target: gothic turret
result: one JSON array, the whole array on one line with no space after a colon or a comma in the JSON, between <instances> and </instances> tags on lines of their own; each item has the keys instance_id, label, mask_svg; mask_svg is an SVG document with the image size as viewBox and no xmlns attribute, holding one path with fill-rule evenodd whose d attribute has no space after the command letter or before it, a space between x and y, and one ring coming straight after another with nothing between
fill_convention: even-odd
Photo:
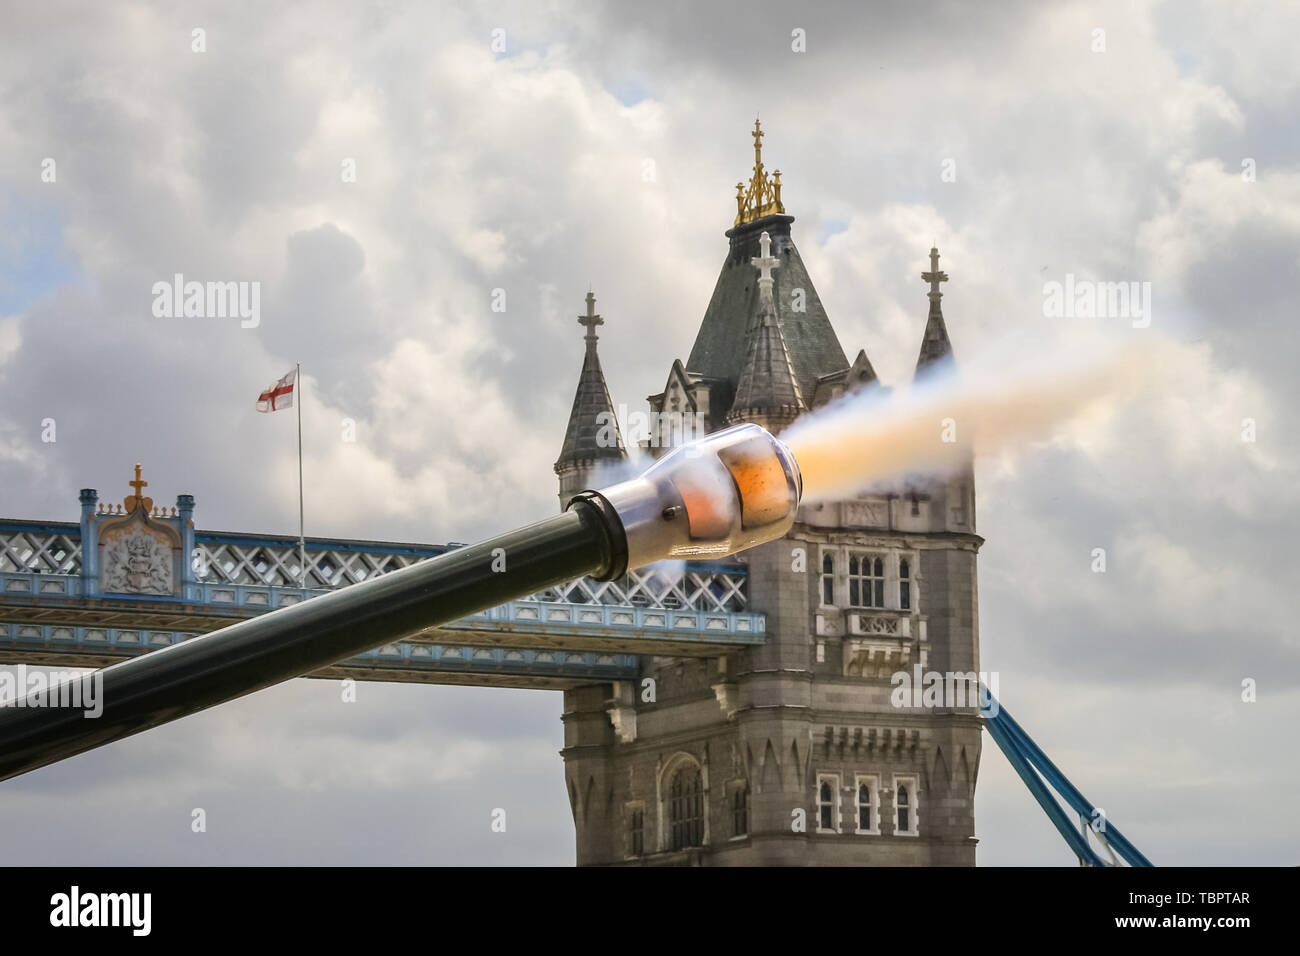
<instances>
[{"instance_id":1,"label":"gothic turret","mask_svg":"<svg viewBox=\"0 0 1300 956\"><path fill-rule=\"evenodd\" d=\"M622 462L627 456L618 423L598 355L596 326L603 324L603 318L595 312L595 296L590 290L586 295L587 311L577 319L587 330L584 338L586 351L560 455L553 468L559 478L561 507L565 507L573 495L592 486L592 476L598 465L607 462Z\"/></svg>"},{"instance_id":2,"label":"gothic turret","mask_svg":"<svg viewBox=\"0 0 1300 956\"><path fill-rule=\"evenodd\" d=\"M935 363L951 364L952 358L952 348L945 325L940 302L942 294L939 290L940 283L948 281L948 275L938 268L939 253L936 247L930 249L931 271L922 273L921 278L932 287L928 294L929 302L929 312L918 359L916 370L918 374Z\"/></svg>"}]
</instances>

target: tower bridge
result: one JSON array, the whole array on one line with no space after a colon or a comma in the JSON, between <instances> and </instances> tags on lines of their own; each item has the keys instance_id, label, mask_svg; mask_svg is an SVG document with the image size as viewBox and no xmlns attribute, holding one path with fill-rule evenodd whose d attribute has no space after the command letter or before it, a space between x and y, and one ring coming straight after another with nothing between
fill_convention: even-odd
<instances>
[{"instance_id":1,"label":"tower bridge","mask_svg":"<svg viewBox=\"0 0 1300 956\"><path fill-rule=\"evenodd\" d=\"M976 533L973 467L969 461L946 476L800 506L790 532L724 562L689 562L632 571L612 581L577 579L324 667L308 677L556 689L564 692L564 781L573 815L579 864L974 865L974 797L984 724L979 707L894 706L891 676L917 667L956 674L979 672L976 557L984 540ZM155 507L140 465L121 504L83 488L77 522L0 518L0 662L96 668L173 645L234 622L306 601L445 553L457 545L309 539L195 528L195 498L180 493L171 507ZM881 387L865 349L849 362L793 241L779 173L766 174L757 121L753 177L739 184L727 255L688 358L672 361L663 390L648 398L655 431L641 446L653 455L673 442L662 430L683 415L713 431L745 421L775 432L847 392ZM594 293L587 294L581 371L555 469L561 506L594 482L594 473L629 456L600 361ZM1039 773L1083 816L1092 810L1006 712L987 721L991 733L1082 861L1102 862L1046 795ZM929 250L928 307L914 373L923 377L955 361L941 305L939 252Z\"/></svg>"}]
</instances>

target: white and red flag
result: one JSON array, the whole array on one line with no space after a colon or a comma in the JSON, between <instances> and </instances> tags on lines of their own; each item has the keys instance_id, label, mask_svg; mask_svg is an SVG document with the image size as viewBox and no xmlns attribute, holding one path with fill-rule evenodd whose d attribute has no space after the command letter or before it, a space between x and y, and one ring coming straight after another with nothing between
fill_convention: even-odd
<instances>
[{"instance_id":1,"label":"white and red flag","mask_svg":"<svg viewBox=\"0 0 1300 956\"><path fill-rule=\"evenodd\" d=\"M294 406L294 392L297 374L296 367L261 393L255 406L258 412L270 412L290 408Z\"/></svg>"}]
</instances>

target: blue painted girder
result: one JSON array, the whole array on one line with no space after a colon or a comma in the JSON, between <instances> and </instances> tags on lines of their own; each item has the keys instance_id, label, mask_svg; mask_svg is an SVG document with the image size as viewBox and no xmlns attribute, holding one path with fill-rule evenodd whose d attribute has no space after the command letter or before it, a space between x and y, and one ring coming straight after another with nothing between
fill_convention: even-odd
<instances>
[{"instance_id":1,"label":"blue painted girder","mask_svg":"<svg viewBox=\"0 0 1300 956\"><path fill-rule=\"evenodd\" d=\"M1083 864L1093 866L1109 865L1090 846L1085 835L1075 826L1048 789L1048 785L1077 813L1085 820L1095 820L1097 810L1062 773L1002 706L983 688L981 715L991 736L1066 842ZM1150 867L1154 865L1105 817L1103 834L1107 843L1130 866Z\"/></svg>"}]
</instances>

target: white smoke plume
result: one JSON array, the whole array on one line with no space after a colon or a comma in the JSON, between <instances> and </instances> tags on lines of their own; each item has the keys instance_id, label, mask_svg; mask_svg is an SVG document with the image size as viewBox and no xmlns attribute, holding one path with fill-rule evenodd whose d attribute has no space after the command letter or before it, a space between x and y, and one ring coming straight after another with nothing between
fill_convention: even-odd
<instances>
[{"instance_id":1,"label":"white smoke plume","mask_svg":"<svg viewBox=\"0 0 1300 956\"><path fill-rule=\"evenodd\" d=\"M1037 440L1062 435L1067 425L1089 410L1133 399L1142 388L1153 386L1152 333L1143 333L1142 343L1119 346L1095 340L1072 343L1070 350L1045 351L1041 344L1001 343L954 367L935 366L919 381L894 390L874 386L844 395L792 424L781 436L790 446L803 474L805 502L851 496L878 482L896 481L905 474L929 473L941 475L965 464L972 455L994 454Z\"/></svg>"}]
</instances>

